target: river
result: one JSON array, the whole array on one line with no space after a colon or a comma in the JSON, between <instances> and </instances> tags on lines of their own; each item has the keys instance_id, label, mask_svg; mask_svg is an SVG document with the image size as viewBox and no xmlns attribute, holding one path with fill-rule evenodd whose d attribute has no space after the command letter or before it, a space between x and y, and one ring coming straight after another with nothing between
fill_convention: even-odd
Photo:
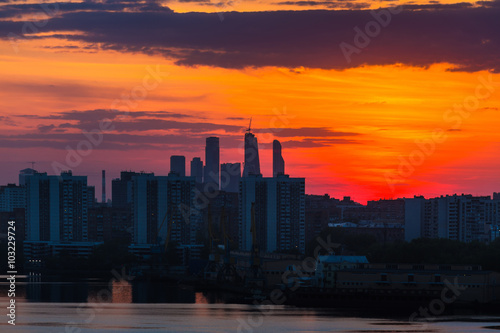
<instances>
[{"instance_id":1,"label":"river","mask_svg":"<svg viewBox=\"0 0 500 333\"><path fill-rule=\"evenodd\" d=\"M383 315L350 310L301 308L285 306L266 306L227 303L230 297L226 294L196 292L190 289L159 283L149 283L109 282L96 279L88 279L75 282L54 282L33 279L27 282L18 282L16 289L16 326L9 325L6 307L9 301L6 283L0 284L0 300L4 313L0 328L0 332L47 333L125 332L133 333L144 332L320 332L382 332L386 333L409 332L500 332L500 315L456 315L429 319L424 322L409 322L409 316L385 314Z\"/></svg>"}]
</instances>

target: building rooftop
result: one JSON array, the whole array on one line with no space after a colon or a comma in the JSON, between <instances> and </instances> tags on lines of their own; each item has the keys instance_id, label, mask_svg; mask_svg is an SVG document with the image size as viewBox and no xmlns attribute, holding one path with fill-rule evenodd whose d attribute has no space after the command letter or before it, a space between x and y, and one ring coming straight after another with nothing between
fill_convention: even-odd
<instances>
[{"instance_id":1,"label":"building rooftop","mask_svg":"<svg viewBox=\"0 0 500 333\"><path fill-rule=\"evenodd\" d=\"M364 263L368 264L369 263L366 257L364 256L359 256L337 255L325 255L323 256L319 256L318 258L318 262L327 263L347 263L345 262L352 263Z\"/></svg>"}]
</instances>

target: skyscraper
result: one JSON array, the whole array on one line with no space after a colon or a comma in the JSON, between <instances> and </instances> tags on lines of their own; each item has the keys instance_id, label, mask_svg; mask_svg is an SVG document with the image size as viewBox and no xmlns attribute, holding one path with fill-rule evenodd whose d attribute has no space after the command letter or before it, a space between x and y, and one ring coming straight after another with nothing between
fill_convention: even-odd
<instances>
[{"instance_id":1,"label":"skyscraper","mask_svg":"<svg viewBox=\"0 0 500 333\"><path fill-rule=\"evenodd\" d=\"M185 156L173 155L170 158L170 172L176 173L177 175L181 177L185 177Z\"/></svg>"},{"instance_id":2,"label":"skyscraper","mask_svg":"<svg viewBox=\"0 0 500 333\"><path fill-rule=\"evenodd\" d=\"M194 157L191 162L191 171L190 175L191 177L195 177L196 182L198 183L202 183L203 181L203 162L202 162L200 157Z\"/></svg>"},{"instance_id":3,"label":"skyscraper","mask_svg":"<svg viewBox=\"0 0 500 333\"><path fill-rule=\"evenodd\" d=\"M101 202L104 204L106 204L106 183L105 170L102 170L102 198Z\"/></svg>"},{"instance_id":4,"label":"skyscraper","mask_svg":"<svg viewBox=\"0 0 500 333\"><path fill-rule=\"evenodd\" d=\"M223 191L237 193L239 189L239 184L241 177L241 163L222 163L221 166L221 190Z\"/></svg>"},{"instance_id":5,"label":"skyscraper","mask_svg":"<svg viewBox=\"0 0 500 333\"><path fill-rule=\"evenodd\" d=\"M220 174L219 170L220 164L219 137L210 137L206 138L205 159L206 164L204 170L204 183L209 184L209 183L214 184L214 189L219 189L219 182Z\"/></svg>"},{"instance_id":6,"label":"skyscraper","mask_svg":"<svg viewBox=\"0 0 500 333\"><path fill-rule=\"evenodd\" d=\"M244 166L243 177L247 177L250 175L257 175L261 174L260 171L260 165L257 139L253 133L251 133L251 129L249 127L246 134L245 132L245 149Z\"/></svg>"},{"instance_id":7,"label":"skyscraper","mask_svg":"<svg viewBox=\"0 0 500 333\"><path fill-rule=\"evenodd\" d=\"M274 139L273 144L273 177L276 177L281 174L284 174L284 160L282 156L282 147L279 141Z\"/></svg>"}]
</instances>

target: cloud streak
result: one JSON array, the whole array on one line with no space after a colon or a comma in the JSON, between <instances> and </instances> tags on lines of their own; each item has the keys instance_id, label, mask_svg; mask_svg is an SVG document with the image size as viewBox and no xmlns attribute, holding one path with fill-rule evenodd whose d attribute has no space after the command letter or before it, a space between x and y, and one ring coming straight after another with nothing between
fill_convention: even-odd
<instances>
[{"instance_id":1,"label":"cloud streak","mask_svg":"<svg viewBox=\"0 0 500 333\"><path fill-rule=\"evenodd\" d=\"M97 129L101 120L108 119L112 121L113 127L109 132L102 133L104 141L97 149L124 151L122 150L148 149L163 150L167 148L180 148L196 151L203 143L207 136L215 135L221 138L225 148L241 148L245 127L241 126L222 124L208 120L204 122L192 121L195 116L165 111L139 111L127 113L115 110L96 109L81 111L74 110L46 115L27 114L14 116L21 119L37 121L36 131L22 134L0 135L0 148L31 148L44 147L56 149L66 149L67 146L74 147L85 137L85 132L91 132ZM272 133L274 138L279 138L287 148L308 148L329 146L337 144L357 144L359 133L335 131L326 127L304 127L300 128L270 128L256 129L255 135L262 140L258 143L263 150L271 148L270 142L262 142L263 134ZM1 116L0 121L4 121L8 118Z\"/></svg>"},{"instance_id":2,"label":"cloud streak","mask_svg":"<svg viewBox=\"0 0 500 333\"><path fill-rule=\"evenodd\" d=\"M160 54L166 58L175 60L178 65L189 66L203 65L226 68L236 68L274 66L294 68L302 66L306 67L341 70L364 65L384 65L400 63L405 65L426 67L436 63L446 62L455 65L455 70L466 71L490 70L500 72L500 31L497 24L500 10L496 2L488 3L483 7L471 8L469 3L449 5L433 4L421 6L412 5L399 14L392 16L391 21L380 36L370 42L362 53L353 55L351 63L347 63L339 46L342 42L353 43L356 33L353 29L357 26L362 30L367 23L374 20L371 11L364 10L334 11L319 10L314 11L238 12L225 13L223 25L216 14L200 13L176 13L163 9L144 11L63 11L60 16L52 18L40 31L45 33L52 32L59 38L82 42L87 46L124 52L139 52L149 54ZM22 32L22 22L0 21L0 31L4 37L10 32ZM57 34L62 31L74 31L80 34Z\"/></svg>"}]
</instances>

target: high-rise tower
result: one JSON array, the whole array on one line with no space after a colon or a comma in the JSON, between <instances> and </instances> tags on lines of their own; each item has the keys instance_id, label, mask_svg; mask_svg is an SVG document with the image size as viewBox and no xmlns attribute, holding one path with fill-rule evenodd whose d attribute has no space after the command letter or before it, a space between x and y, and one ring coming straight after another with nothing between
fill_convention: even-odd
<instances>
[{"instance_id":1,"label":"high-rise tower","mask_svg":"<svg viewBox=\"0 0 500 333\"><path fill-rule=\"evenodd\" d=\"M203 175L203 162L202 162L200 157L194 157L191 162L191 167L190 176L196 178L196 182L198 183L202 183Z\"/></svg>"},{"instance_id":2,"label":"high-rise tower","mask_svg":"<svg viewBox=\"0 0 500 333\"><path fill-rule=\"evenodd\" d=\"M261 174L260 171L260 165L258 149L258 144L257 139L253 133L251 133L251 119L250 124L245 135L245 151L244 164L243 177L247 177L250 175L257 175Z\"/></svg>"},{"instance_id":3,"label":"high-rise tower","mask_svg":"<svg viewBox=\"0 0 500 333\"><path fill-rule=\"evenodd\" d=\"M241 163L222 163L221 166L221 180L220 182L222 191L237 193L239 189L239 183L241 179Z\"/></svg>"},{"instance_id":4,"label":"high-rise tower","mask_svg":"<svg viewBox=\"0 0 500 333\"><path fill-rule=\"evenodd\" d=\"M176 174L181 177L185 177L185 156L176 155L172 155L170 158L170 172L172 172Z\"/></svg>"},{"instance_id":5,"label":"high-rise tower","mask_svg":"<svg viewBox=\"0 0 500 333\"><path fill-rule=\"evenodd\" d=\"M281 174L284 174L284 160L282 156L282 147L279 141L274 139L273 144L273 177L276 177Z\"/></svg>"},{"instance_id":6,"label":"high-rise tower","mask_svg":"<svg viewBox=\"0 0 500 333\"><path fill-rule=\"evenodd\" d=\"M104 205L106 202L106 185L105 174L105 170L102 170L102 202Z\"/></svg>"},{"instance_id":7,"label":"high-rise tower","mask_svg":"<svg viewBox=\"0 0 500 333\"><path fill-rule=\"evenodd\" d=\"M214 189L219 189L219 179L220 171L219 173L220 164L219 137L206 137L205 159L204 178L204 183L210 183L214 184Z\"/></svg>"}]
</instances>

